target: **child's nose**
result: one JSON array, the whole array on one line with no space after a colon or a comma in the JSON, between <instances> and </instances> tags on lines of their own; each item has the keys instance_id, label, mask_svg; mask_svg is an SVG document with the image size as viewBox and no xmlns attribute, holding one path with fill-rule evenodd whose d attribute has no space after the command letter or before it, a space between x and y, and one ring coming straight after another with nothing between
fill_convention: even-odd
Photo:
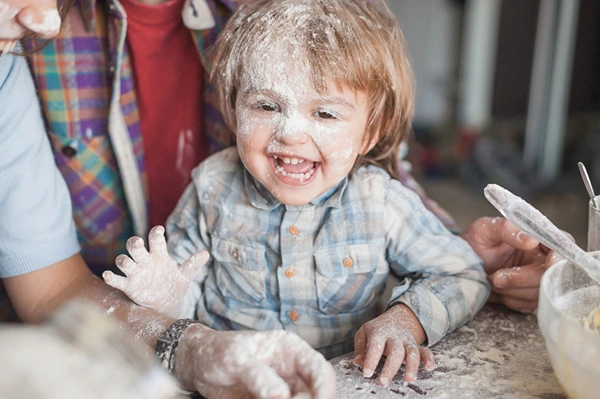
<instances>
[{"instance_id":1,"label":"child's nose","mask_svg":"<svg viewBox=\"0 0 600 399\"><path fill-rule=\"evenodd\" d=\"M291 127L293 128L284 128L279 130L276 135L277 140L283 144L290 146L304 144L306 144L310 139L306 129Z\"/></svg>"}]
</instances>

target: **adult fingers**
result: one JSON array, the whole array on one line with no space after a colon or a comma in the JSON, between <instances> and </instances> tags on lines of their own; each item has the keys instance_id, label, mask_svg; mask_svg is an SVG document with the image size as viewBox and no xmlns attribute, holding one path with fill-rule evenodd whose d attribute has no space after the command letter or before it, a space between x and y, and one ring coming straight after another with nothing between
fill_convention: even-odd
<instances>
[{"instance_id":1,"label":"adult fingers","mask_svg":"<svg viewBox=\"0 0 600 399\"><path fill-rule=\"evenodd\" d=\"M375 338L374 339L368 338L367 341L367 347L363 365L363 376L367 378L371 378L383 354L385 342L381 339Z\"/></svg>"},{"instance_id":2,"label":"adult fingers","mask_svg":"<svg viewBox=\"0 0 600 399\"><path fill-rule=\"evenodd\" d=\"M16 39L20 38L24 35L26 31L24 27L16 21L16 15L20 12L20 7L12 6L8 4L0 3L0 38L5 39ZM7 52L9 50L4 50Z\"/></svg>"},{"instance_id":3,"label":"adult fingers","mask_svg":"<svg viewBox=\"0 0 600 399\"><path fill-rule=\"evenodd\" d=\"M191 281L202 267L208 261L210 254L206 251L200 251L189 258L184 262L181 268L181 272L186 279Z\"/></svg>"},{"instance_id":4,"label":"adult fingers","mask_svg":"<svg viewBox=\"0 0 600 399\"><path fill-rule=\"evenodd\" d=\"M538 263L529 265L500 269L498 270L488 277L488 279L494 288L502 289L507 288L523 288L540 287L540 281L546 269L545 263Z\"/></svg>"},{"instance_id":5,"label":"adult fingers","mask_svg":"<svg viewBox=\"0 0 600 399\"><path fill-rule=\"evenodd\" d=\"M137 270L137 264L127 256L123 254L119 254L115 260L116 265L126 276L130 276L134 274Z\"/></svg>"},{"instance_id":6,"label":"adult fingers","mask_svg":"<svg viewBox=\"0 0 600 399\"><path fill-rule=\"evenodd\" d=\"M143 263L150 259L150 255L148 251L144 248L144 240L139 237L135 236L129 238L126 243L126 248L131 256L135 262L139 263Z\"/></svg>"},{"instance_id":7,"label":"adult fingers","mask_svg":"<svg viewBox=\"0 0 600 399\"><path fill-rule=\"evenodd\" d=\"M539 288L518 288L502 289L498 289L492 288L492 292L501 296L520 300L528 302L533 302L537 303L539 296Z\"/></svg>"},{"instance_id":8,"label":"adult fingers","mask_svg":"<svg viewBox=\"0 0 600 399\"><path fill-rule=\"evenodd\" d=\"M538 301L531 301L515 298L505 296L492 292L488 300L489 302L494 303L501 304L513 310L523 313L527 314L532 312L537 309Z\"/></svg>"},{"instance_id":9,"label":"adult fingers","mask_svg":"<svg viewBox=\"0 0 600 399\"><path fill-rule=\"evenodd\" d=\"M380 385L384 386L388 386L395 376L400 368L403 362L405 357L405 353L404 346L401 342L395 344L389 339L386 345L387 353L387 357L379 377L379 381Z\"/></svg>"},{"instance_id":10,"label":"adult fingers","mask_svg":"<svg viewBox=\"0 0 600 399\"><path fill-rule=\"evenodd\" d=\"M256 364L248 365L246 372L240 372L237 376L244 387L257 399L286 399L290 398L291 394L290 390L287 384L278 374L274 369L262 363L258 362Z\"/></svg>"},{"instance_id":11,"label":"adult fingers","mask_svg":"<svg viewBox=\"0 0 600 399\"><path fill-rule=\"evenodd\" d=\"M16 40L0 40L0 54L3 53L8 53L13 51L18 41Z\"/></svg>"},{"instance_id":12,"label":"adult fingers","mask_svg":"<svg viewBox=\"0 0 600 399\"><path fill-rule=\"evenodd\" d=\"M120 276L116 275L112 272L107 270L102 273L102 277L106 283L108 285L121 291L125 292L127 287L127 278Z\"/></svg>"},{"instance_id":13,"label":"adult fingers","mask_svg":"<svg viewBox=\"0 0 600 399\"><path fill-rule=\"evenodd\" d=\"M496 218L495 221L492 225L491 233L489 237L490 240L499 244L503 242L514 248L523 250L532 249L539 245L539 242L522 231L511 222L504 218Z\"/></svg>"},{"instance_id":14,"label":"adult fingers","mask_svg":"<svg viewBox=\"0 0 600 399\"><path fill-rule=\"evenodd\" d=\"M153 227L150 231L148 235L149 247L150 253L167 254L167 247L165 238L164 234L165 230L163 226L158 225L158 226Z\"/></svg>"},{"instance_id":15,"label":"adult fingers","mask_svg":"<svg viewBox=\"0 0 600 399\"><path fill-rule=\"evenodd\" d=\"M296 354L296 363L295 361L296 372L301 378L312 394L311 398L318 399L331 399L335 398L335 372L332 365L328 363L326 359L307 345L302 347L294 346L299 350Z\"/></svg>"},{"instance_id":16,"label":"adult fingers","mask_svg":"<svg viewBox=\"0 0 600 399\"><path fill-rule=\"evenodd\" d=\"M405 361L405 368L404 377L405 381L409 382L413 382L417 379L417 374L420 363L420 358L419 351L417 346L412 344L406 344L405 347L406 352Z\"/></svg>"},{"instance_id":17,"label":"adult fingers","mask_svg":"<svg viewBox=\"0 0 600 399\"><path fill-rule=\"evenodd\" d=\"M56 36L59 32L61 24L61 19L57 9L57 5L55 0L44 1L44 4L38 4L34 7L26 7L21 10L17 16L18 22L26 28L37 33L44 38L50 39Z\"/></svg>"}]
</instances>

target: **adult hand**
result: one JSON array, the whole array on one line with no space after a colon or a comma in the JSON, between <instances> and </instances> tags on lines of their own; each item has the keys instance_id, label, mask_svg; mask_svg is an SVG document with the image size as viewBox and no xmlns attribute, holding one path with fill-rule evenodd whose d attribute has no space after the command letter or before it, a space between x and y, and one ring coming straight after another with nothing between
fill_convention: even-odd
<instances>
[{"instance_id":1,"label":"adult hand","mask_svg":"<svg viewBox=\"0 0 600 399\"><path fill-rule=\"evenodd\" d=\"M379 377L379 384L387 387L405 361L404 379L408 382L416 381L419 364L422 362L427 370L432 370L434 366L434 356L428 348L419 346L425 339L425 334L417 318L405 304L397 304L378 317L364 324L357 332L354 339L355 345L354 364L363 367L363 375L367 378L371 378L376 367L382 355L387 357Z\"/></svg>"},{"instance_id":2,"label":"adult hand","mask_svg":"<svg viewBox=\"0 0 600 399\"><path fill-rule=\"evenodd\" d=\"M179 305L186 294L190 284L198 271L208 261L209 255L207 251L201 251L187 259L181 266L168 255L163 226L155 226L149 233L149 253L144 246L144 240L139 237L131 237L126 244L126 248L134 260L122 254L116 258L116 265L127 277L118 276L109 271L105 271L102 276L107 284L122 291L132 300L140 305L154 310L165 315L176 317Z\"/></svg>"},{"instance_id":3,"label":"adult hand","mask_svg":"<svg viewBox=\"0 0 600 399\"><path fill-rule=\"evenodd\" d=\"M59 32L61 23L61 19L57 7L57 0L2 0L0 3L0 52L9 52L13 50L18 39L22 38L28 31L36 33L43 38L49 39L55 37Z\"/></svg>"},{"instance_id":4,"label":"adult hand","mask_svg":"<svg viewBox=\"0 0 600 399\"><path fill-rule=\"evenodd\" d=\"M254 398L263 399L281 399L298 398L308 396L317 399L329 399L335 397L335 374L333 368L320 353L311 348L308 344L295 334L281 330L271 331L214 331L202 325L192 325L183 334L177 350L175 374L187 389L195 389L207 398L234 399Z\"/></svg>"},{"instance_id":5,"label":"adult hand","mask_svg":"<svg viewBox=\"0 0 600 399\"><path fill-rule=\"evenodd\" d=\"M558 259L554 253L534 239L525 234L509 221L503 218L482 217L478 219L462 232L461 236L468 242L475 252L483 261L483 265L492 288L492 292L489 299L490 302L503 304L512 309L525 313L529 313L537 308L539 293L540 280L546 269Z\"/></svg>"}]
</instances>

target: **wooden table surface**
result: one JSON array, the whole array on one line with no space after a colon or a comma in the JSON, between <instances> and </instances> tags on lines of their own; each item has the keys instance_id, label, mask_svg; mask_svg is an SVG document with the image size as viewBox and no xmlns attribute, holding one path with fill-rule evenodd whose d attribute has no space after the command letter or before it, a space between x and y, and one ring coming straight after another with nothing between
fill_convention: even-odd
<instances>
[{"instance_id":1,"label":"wooden table surface","mask_svg":"<svg viewBox=\"0 0 600 399\"><path fill-rule=\"evenodd\" d=\"M523 315L509 310L501 306L486 305L472 322L448 335L431 348L436 360L436 368L430 372L420 369L416 382L408 384L403 381L402 369L388 387L382 387L376 382L382 365L381 363L371 379L364 378L358 368L352 364L353 353L347 354L331 360L336 371L337 391L337 399L356 398L407 398L520 398L562 399L566 398L554 374L544 344L544 340L539 331L536 315Z\"/></svg>"}]
</instances>

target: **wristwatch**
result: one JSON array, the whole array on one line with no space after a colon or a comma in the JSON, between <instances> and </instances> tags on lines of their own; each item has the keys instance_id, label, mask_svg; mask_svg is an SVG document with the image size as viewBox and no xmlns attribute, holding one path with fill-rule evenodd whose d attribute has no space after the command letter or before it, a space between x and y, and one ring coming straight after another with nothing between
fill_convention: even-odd
<instances>
[{"instance_id":1,"label":"wristwatch","mask_svg":"<svg viewBox=\"0 0 600 399\"><path fill-rule=\"evenodd\" d=\"M156 344L155 353L163 368L171 374L174 373L176 361L176 350L178 346L180 337L189 326L193 324L200 324L200 321L189 319L179 319L167 328L163 335L158 339Z\"/></svg>"}]
</instances>

